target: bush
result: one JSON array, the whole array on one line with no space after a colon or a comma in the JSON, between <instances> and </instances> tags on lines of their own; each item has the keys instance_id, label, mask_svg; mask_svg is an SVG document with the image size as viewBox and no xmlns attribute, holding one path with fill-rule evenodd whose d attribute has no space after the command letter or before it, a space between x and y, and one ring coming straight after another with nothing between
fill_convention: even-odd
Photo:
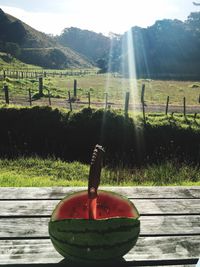
<instances>
[{"instance_id":1,"label":"bush","mask_svg":"<svg viewBox=\"0 0 200 267\"><path fill-rule=\"evenodd\" d=\"M23 108L19 109L13 108L0 108L0 122L1 126L0 137L0 156L13 158L19 156L30 156L37 155L43 157L52 156L70 161L79 161L89 163L94 146L98 143L104 146L106 151L105 158L105 164L112 166L126 166L131 167L151 163L158 163L164 160L169 159L176 158L181 161L188 161L198 163L200 159L200 131L189 128L182 128L175 125L159 125L147 123L145 126L142 122L136 122L131 118L125 117L121 114L113 111L95 110L88 108L76 113L67 112L63 113L57 109L53 109L49 107L35 107L31 108Z\"/></svg>"}]
</instances>

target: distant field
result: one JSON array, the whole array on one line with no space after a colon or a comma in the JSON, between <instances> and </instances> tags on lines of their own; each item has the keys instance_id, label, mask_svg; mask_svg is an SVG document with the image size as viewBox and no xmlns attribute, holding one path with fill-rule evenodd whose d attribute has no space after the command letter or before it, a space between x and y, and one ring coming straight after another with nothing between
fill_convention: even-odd
<instances>
[{"instance_id":1,"label":"distant field","mask_svg":"<svg viewBox=\"0 0 200 267\"><path fill-rule=\"evenodd\" d=\"M132 104L134 100L136 104L140 104L141 90L142 84L145 84L145 101L147 105L161 105L165 106L166 104L167 96L170 96L169 105L182 106L183 104L183 98L186 97L186 106L200 106L199 102L200 100L200 82L186 81L177 81L169 80L171 81L151 80L137 80L137 83L121 77L110 74L95 74L91 75L70 76L66 77L62 76L48 77L44 78L44 94L47 96L49 89L55 105L59 105L59 101L61 102L68 99L68 90L73 98L73 87L74 79L77 79L77 99L81 102L88 102L88 92L90 92L91 102L98 104L105 102L105 93L107 93L108 101L112 107L113 104L119 104L124 105L125 93L130 91L130 104ZM6 78L5 82L1 79L0 84L1 89L6 83L9 87L11 101L19 104L25 101L29 106L28 99L28 89L31 89L33 95L37 94L38 90L38 79L33 78L25 79ZM34 104L48 104L47 100L44 98L36 101ZM4 94L2 90L0 93L0 101L4 103ZM138 95L138 98L133 98L134 95Z\"/></svg>"}]
</instances>

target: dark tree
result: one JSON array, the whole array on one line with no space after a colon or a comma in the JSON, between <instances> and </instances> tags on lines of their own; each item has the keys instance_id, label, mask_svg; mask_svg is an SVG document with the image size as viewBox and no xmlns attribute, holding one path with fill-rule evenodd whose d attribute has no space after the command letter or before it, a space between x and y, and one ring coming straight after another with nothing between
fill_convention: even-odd
<instances>
[{"instance_id":1,"label":"dark tree","mask_svg":"<svg viewBox=\"0 0 200 267\"><path fill-rule=\"evenodd\" d=\"M101 58L96 61L97 65L100 69L99 73L103 73L107 72L108 68L108 65L106 60L102 58Z\"/></svg>"},{"instance_id":2,"label":"dark tree","mask_svg":"<svg viewBox=\"0 0 200 267\"><path fill-rule=\"evenodd\" d=\"M7 42L5 45L5 52L14 57L18 57L20 54L21 50L18 44L10 42Z\"/></svg>"}]
</instances>

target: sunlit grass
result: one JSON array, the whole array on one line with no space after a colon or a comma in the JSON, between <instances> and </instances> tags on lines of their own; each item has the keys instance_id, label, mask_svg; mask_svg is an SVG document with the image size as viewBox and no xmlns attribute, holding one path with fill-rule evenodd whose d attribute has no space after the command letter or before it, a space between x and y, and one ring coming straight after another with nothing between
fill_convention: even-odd
<instances>
[{"instance_id":1,"label":"sunlit grass","mask_svg":"<svg viewBox=\"0 0 200 267\"><path fill-rule=\"evenodd\" d=\"M73 97L73 87L74 79L77 79L77 96L80 101L88 101L87 93L90 92L91 98L91 102L105 102L105 92L108 92L108 101L112 107L112 103L120 103L124 106L125 94L127 91L131 91L130 80L127 78L122 77L116 74L108 74L88 75L61 77L57 76L44 78L44 94L47 94L49 89L53 98L66 99L68 98L68 91L70 91ZM171 105L183 106L183 97L186 97L186 106L193 105L199 106L200 83L191 81L168 81L140 79L133 86L135 91L139 97L136 101L136 104L140 104L140 100L142 84L145 84L145 101L147 105L153 104L154 105L163 105L165 110L167 98L169 95L169 110ZM18 96L22 96L28 99L28 89L31 89L33 94L38 92L38 79L19 79L7 78L6 81L0 80L0 86L2 89L4 84L8 85L11 96L13 99ZM0 98L4 100L4 93L1 89L0 94ZM132 104L133 91L130 95L130 104Z\"/></svg>"},{"instance_id":2,"label":"sunlit grass","mask_svg":"<svg viewBox=\"0 0 200 267\"><path fill-rule=\"evenodd\" d=\"M14 160L0 159L0 185L3 187L21 187L25 186L29 187L60 186L87 186L89 170L89 166L78 162L74 162L70 163L50 158L49 159L33 158L21 158ZM113 169L109 169L105 167L102 169L101 180L101 185L113 186L144 185L189 185L200 185L200 171L199 166L193 166L186 163L181 163L171 160L162 163L158 165L154 164L145 166L140 168L122 168L118 167Z\"/></svg>"},{"instance_id":3,"label":"sunlit grass","mask_svg":"<svg viewBox=\"0 0 200 267\"><path fill-rule=\"evenodd\" d=\"M199 132L200 126L200 116L198 113L195 119L193 114L188 114L185 118L183 114L174 113L176 114L166 116L162 113L149 113L147 114L146 115L146 122L152 125L158 126L167 125L179 127L184 129L185 128L190 128L194 130L198 130ZM139 119L141 118L139 114L137 118Z\"/></svg>"}]
</instances>

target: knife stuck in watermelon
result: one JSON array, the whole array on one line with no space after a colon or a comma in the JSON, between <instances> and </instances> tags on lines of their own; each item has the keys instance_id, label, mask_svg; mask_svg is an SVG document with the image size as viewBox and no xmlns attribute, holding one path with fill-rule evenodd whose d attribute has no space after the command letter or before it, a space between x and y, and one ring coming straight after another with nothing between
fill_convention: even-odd
<instances>
[{"instance_id":1,"label":"knife stuck in watermelon","mask_svg":"<svg viewBox=\"0 0 200 267\"><path fill-rule=\"evenodd\" d=\"M104 152L102 146L98 145L96 145L94 150L93 153L91 162L90 167L89 177L88 184L88 203L89 215L89 219L96 219L97 215L97 193L98 187L100 183L101 168L102 162L102 156Z\"/></svg>"},{"instance_id":2,"label":"knife stuck in watermelon","mask_svg":"<svg viewBox=\"0 0 200 267\"><path fill-rule=\"evenodd\" d=\"M80 191L68 195L58 203L52 214L49 224L49 233L52 243L57 251L63 256L77 262L81 262L82 261L93 264L116 260L122 258L136 243L139 235L140 229L139 213L133 203L127 198L117 193L104 190L97 190L100 182L102 159L104 152L103 148L99 145L96 145L93 152L90 167L88 185L88 190Z\"/></svg>"}]
</instances>

